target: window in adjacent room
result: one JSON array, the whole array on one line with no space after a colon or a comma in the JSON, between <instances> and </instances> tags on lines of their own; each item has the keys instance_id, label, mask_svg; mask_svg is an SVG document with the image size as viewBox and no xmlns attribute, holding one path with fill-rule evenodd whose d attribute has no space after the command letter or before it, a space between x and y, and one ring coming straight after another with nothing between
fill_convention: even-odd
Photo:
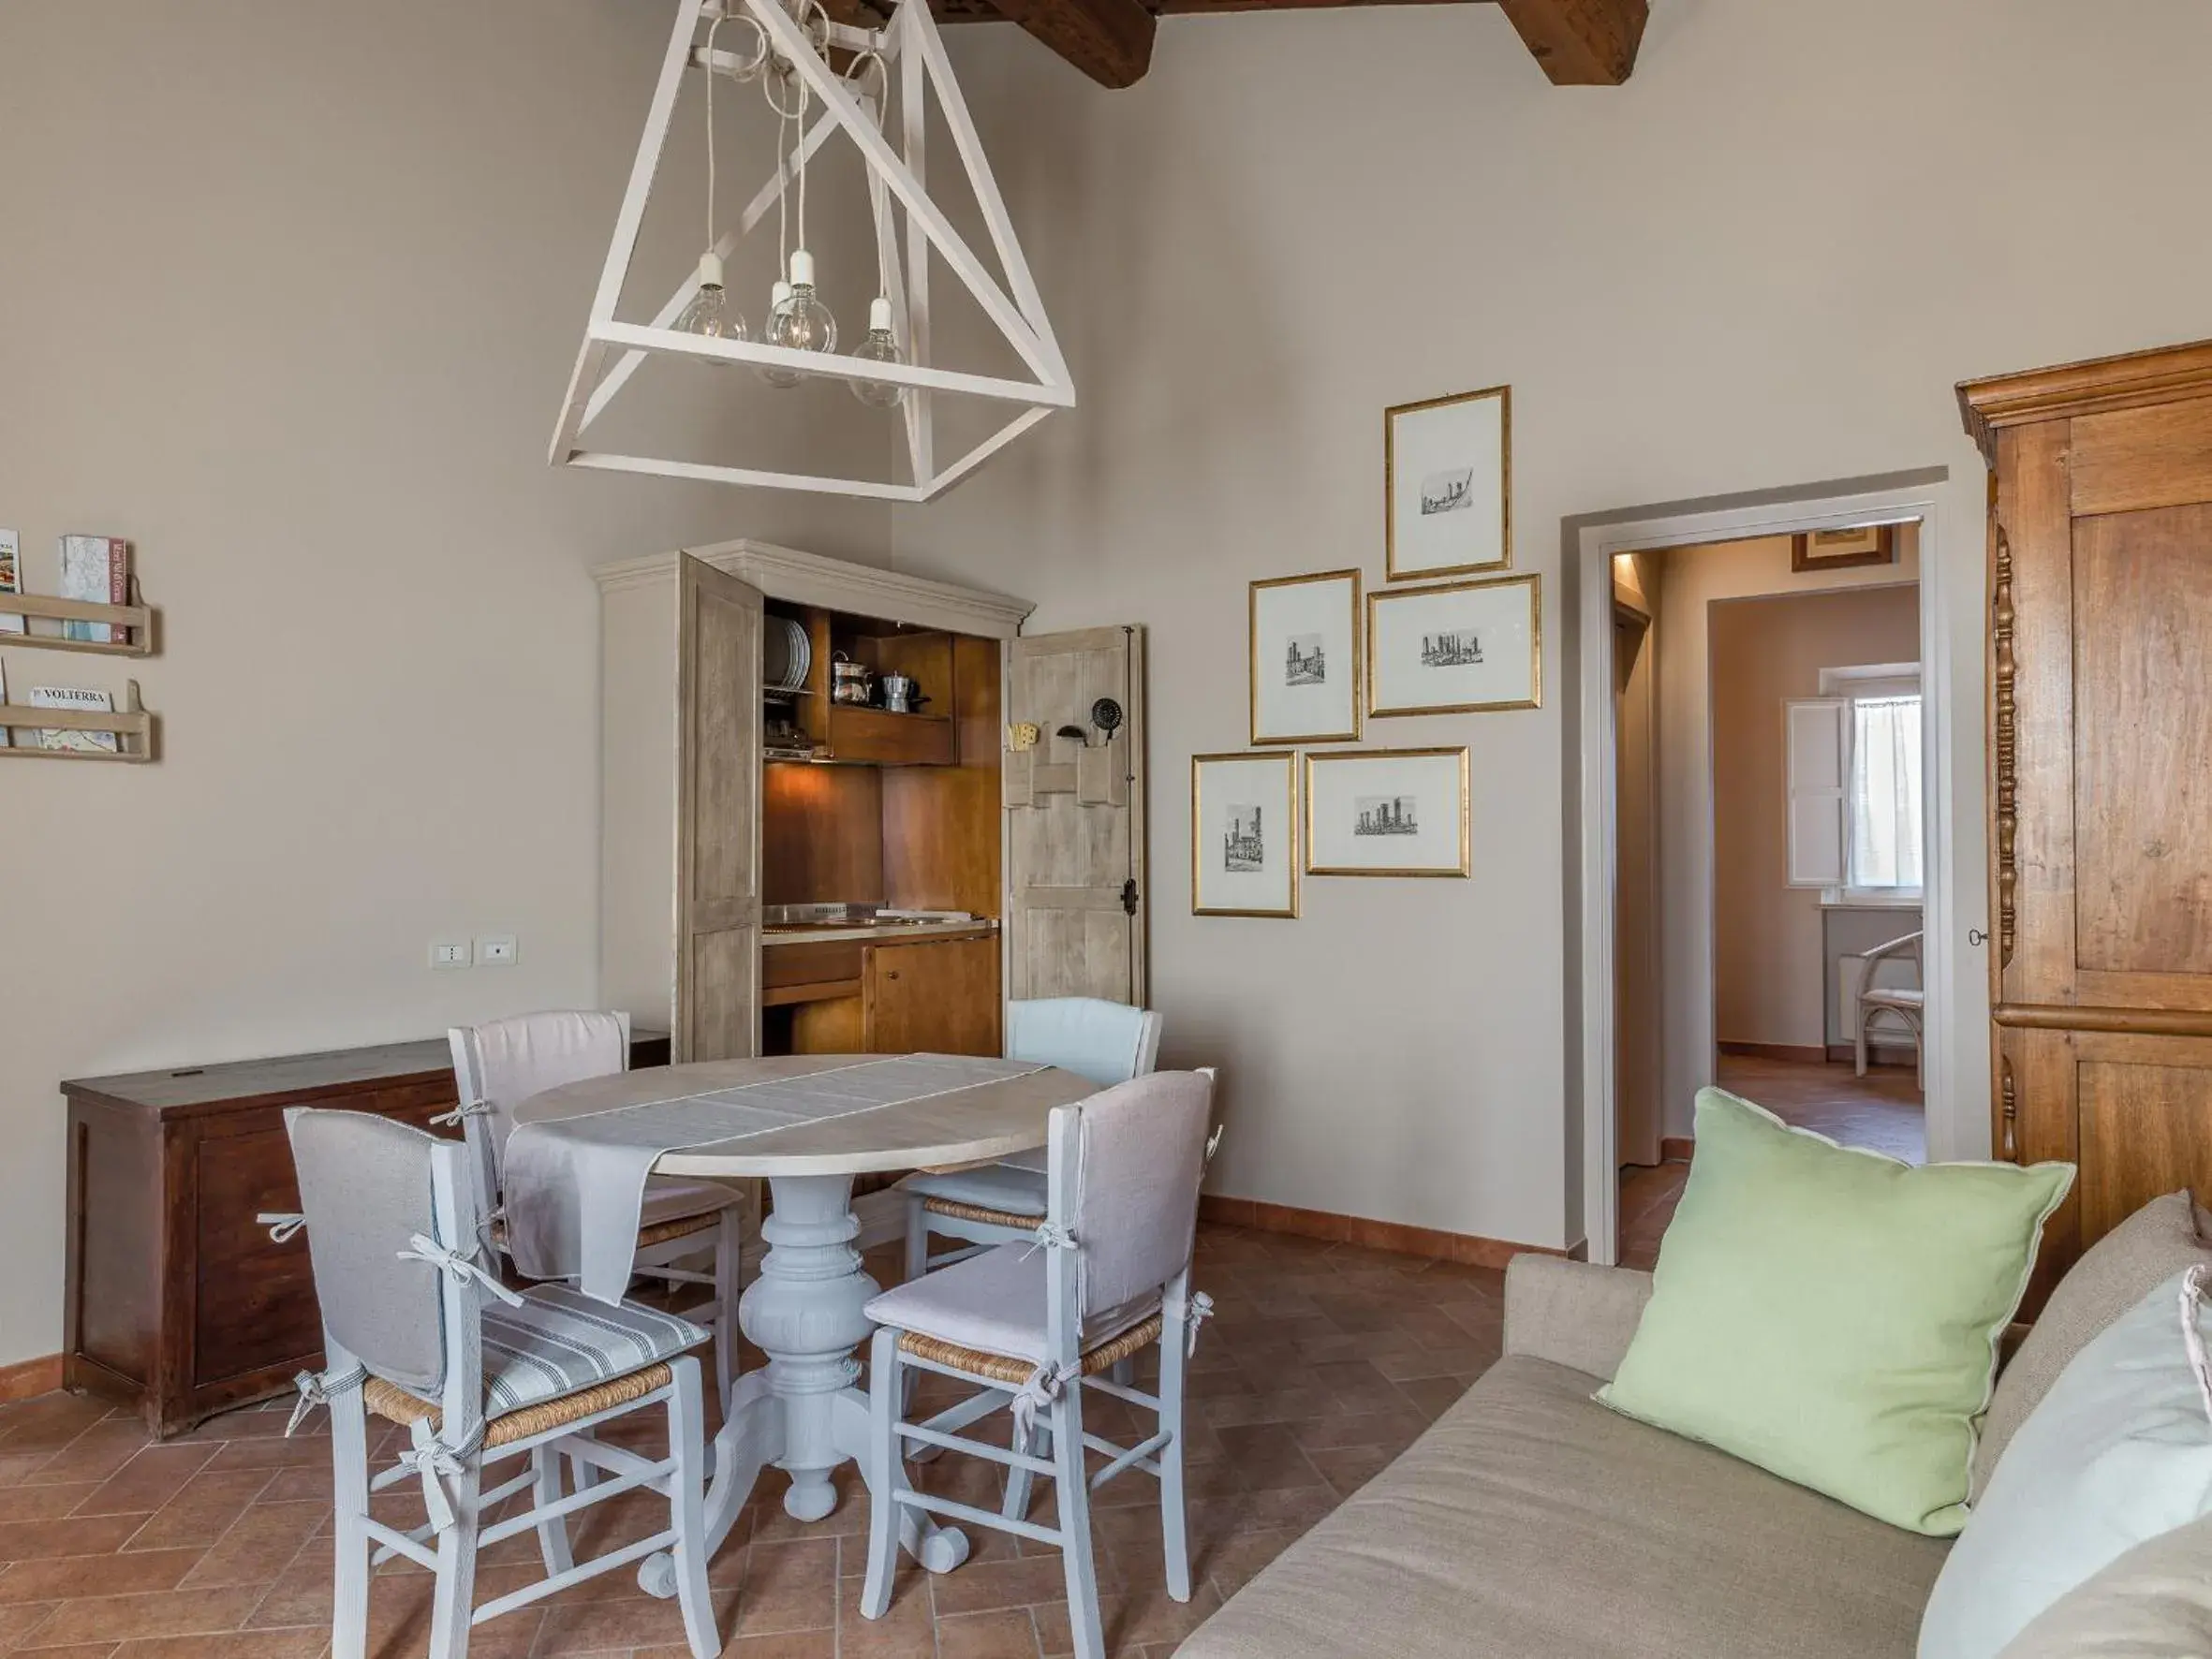
<instances>
[{"instance_id":1,"label":"window in adjacent room","mask_svg":"<svg viewBox=\"0 0 2212 1659\"><path fill-rule=\"evenodd\" d=\"M1785 708L1789 806L1789 878L1791 886L1821 888L1827 902L1916 902L1921 898L1924 867L1923 707L1918 664L1881 664L1821 669L1821 697L1792 700Z\"/></svg>"}]
</instances>

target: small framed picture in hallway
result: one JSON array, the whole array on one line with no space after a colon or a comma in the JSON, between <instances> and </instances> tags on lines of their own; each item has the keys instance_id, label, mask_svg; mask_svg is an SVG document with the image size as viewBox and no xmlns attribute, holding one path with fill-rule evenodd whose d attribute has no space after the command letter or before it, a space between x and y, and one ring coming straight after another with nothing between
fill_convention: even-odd
<instances>
[{"instance_id":1,"label":"small framed picture in hallway","mask_svg":"<svg viewBox=\"0 0 2212 1659\"><path fill-rule=\"evenodd\" d=\"M1254 744L1355 741L1359 739L1362 655L1359 616L1362 586L1359 570L1347 569L1251 582L1249 589L1250 741Z\"/></svg>"},{"instance_id":2,"label":"small framed picture in hallway","mask_svg":"<svg viewBox=\"0 0 2212 1659\"><path fill-rule=\"evenodd\" d=\"M1467 876L1470 872L1470 821L1468 750L1459 747L1305 755L1305 873L1312 875Z\"/></svg>"},{"instance_id":3,"label":"small framed picture in hallway","mask_svg":"<svg viewBox=\"0 0 2212 1659\"><path fill-rule=\"evenodd\" d=\"M1235 753L1194 756L1191 762L1192 912L1202 916L1294 918L1299 915L1295 755L1287 752L1269 754Z\"/></svg>"}]
</instances>

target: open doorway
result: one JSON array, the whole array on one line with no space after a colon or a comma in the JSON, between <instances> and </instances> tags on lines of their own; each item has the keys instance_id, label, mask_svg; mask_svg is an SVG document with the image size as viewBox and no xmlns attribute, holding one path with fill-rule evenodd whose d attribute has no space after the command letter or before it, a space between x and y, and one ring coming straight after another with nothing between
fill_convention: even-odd
<instances>
[{"instance_id":1,"label":"open doorway","mask_svg":"<svg viewBox=\"0 0 2212 1659\"><path fill-rule=\"evenodd\" d=\"M1807 536L1771 536L1640 551L1613 559L1612 700L1613 1147L1618 1260L1648 1267L1687 1178L1696 1089L1713 1082L1836 1140L1920 1162L1928 1146L1920 1078L1928 778L1924 734L1918 526L1907 522L1866 533L1868 558L1831 565L1807 554Z\"/></svg>"}]
</instances>

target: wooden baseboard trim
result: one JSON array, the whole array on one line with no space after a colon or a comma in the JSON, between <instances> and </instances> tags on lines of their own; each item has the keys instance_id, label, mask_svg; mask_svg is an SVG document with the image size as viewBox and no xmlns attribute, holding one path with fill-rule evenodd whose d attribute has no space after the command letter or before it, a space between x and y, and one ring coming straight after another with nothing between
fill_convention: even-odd
<instances>
[{"instance_id":1,"label":"wooden baseboard trim","mask_svg":"<svg viewBox=\"0 0 2212 1659\"><path fill-rule=\"evenodd\" d=\"M1694 1138L1690 1137L1662 1137L1660 1142L1660 1155L1662 1163L1690 1162L1694 1152Z\"/></svg>"},{"instance_id":2,"label":"wooden baseboard trim","mask_svg":"<svg viewBox=\"0 0 2212 1659\"><path fill-rule=\"evenodd\" d=\"M1723 1040L1717 1043L1718 1051L1726 1057L1759 1058L1798 1064L1825 1064L1830 1055L1824 1045L1798 1045Z\"/></svg>"},{"instance_id":3,"label":"wooden baseboard trim","mask_svg":"<svg viewBox=\"0 0 2212 1659\"><path fill-rule=\"evenodd\" d=\"M1562 1250L1276 1204L1262 1200L1207 1194L1199 1200L1202 1220L1479 1267L1501 1269L1515 1255L1528 1253L1586 1260L1586 1242Z\"/></svg>"},{"instance_id":4,"label":"wooden baseboard trim","mask_svg":"<svg viewBox=\"0 0 2212 1659\"><path fill-rule=\"evenodd\" d=\"M53 1354L0 1367L0 1403L15 1402L59 1390L63 1384L63 1357Z\"/></svg>"},{"instance_id":5,"label":"wooden baseboard trim","mask_svg":"<svg viewBox=\"0 0 2212 1659\"><path fill-rule=\"evenodd\" d=\"M1869 1051L1870 1066L1916 1069L1917 1056L1913 1049L1871 1045ZM1826 1050L1826 1059L1829 1064L1852 1064L1855 1061L1855 1050L1851 1044L1831 1044Z\"/></svg>"}]
</instances>

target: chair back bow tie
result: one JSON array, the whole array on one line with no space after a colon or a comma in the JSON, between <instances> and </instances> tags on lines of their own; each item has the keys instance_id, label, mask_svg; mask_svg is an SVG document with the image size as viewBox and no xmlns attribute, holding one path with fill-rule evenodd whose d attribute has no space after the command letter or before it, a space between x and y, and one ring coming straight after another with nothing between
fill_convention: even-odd
<instances>
[{"instance_id":1,"label":"chair back bow tie","mask_svg":"<svg viewBox=\"0 0 2212 1659\"><path fill-rule=\"evenodd\" d=\"M1049 1220L1039 1225L1032 1233L1032 1243L1020 1259L1025 1260L1041 1249L1065 1250L1072 1251L1079 1248L1078 1242L1070 1228Z\"/></svg>"},{"instance_id":2,"label":"chair back bow tie","mask_svg":"<svg viewBox=\"0 0 2212 1659\"><path fill-rule=\"evenodd\" d=\"M1192 1294L1187 1302L1180 1304L1170 1302L1164 1310L1170 1318L1184 1320L1187 1329L1187 1357L1194 1356L1202 1324L1215 1313L1213 1298L1202 1291Z\"/></svg>"},{"instance_id":3,"label":"chair back bow tie","mask_svg":"<svg viewBox=\"0 0 2212 1659\"><path fill-rule=\"evenodd\" d=\"M463 1284L474 1282L509 1306L519 1307L524 1304L523 1296L505 1285L479 1265L473 1252L461 1252L419 1233L411 1236L408 1248L397 1252L399 1258L423 1261L438 1269L450 1279Z\"/></svg>"},{"instance_id":4,"label":"chair back bow tie","mask_svg":"<svg viewBox=\"0 0 2212 1659\"><path fill-rule=\"evenodd\" d=\"M281 1245L305 1229L307 1218L302 1212L262 1212L256 1215L256 1224L268 1228L271 1241Z\"/></svg>"},{"instance_id":5,"label":"chair back bow tie","mask_svg":"<svg viewBox=\"0 0 2212 1659\"><path fill-rule=\"evenodd\" d=\"M462 1451L439 1438L430 1428L427 1419L418 1418L411 1426L412 1446L399 1455L398 1465L413 1472L420 1477L428 1519L435 1534L443 1534L454 1525L457 1517L443 1481L468 1473Z\"/></svg>"},{"instance_id":6,"label":"chair back bow tie","mask_svg":"<svg viewBox=\"0 0 2212 1659\"><path fill-rule=\"evenodd\" d=\"M361 1365L355 1363L343 1369L333 1368L318 1373L302 1370L296 1373L293 1382L299 1396L283 1432L287 1438L291 1437L313 1410L318 1407L329 1407L335 1397L361 1386L368 1374Z\"/></svg>"},{"instance_id":7,"label":"chair back bow tie","mask_svg":"<svg viewBox=\"0 0 2212 1659\"><path fill-rule=\"evenodd\" d=\"M481 1098L457 1103L447 1111L434 1115L428 1122L436 1125L460 1126L470 1117L488 1115L492 1109L490 1102Z\"/></svg>"}]
</instances>

